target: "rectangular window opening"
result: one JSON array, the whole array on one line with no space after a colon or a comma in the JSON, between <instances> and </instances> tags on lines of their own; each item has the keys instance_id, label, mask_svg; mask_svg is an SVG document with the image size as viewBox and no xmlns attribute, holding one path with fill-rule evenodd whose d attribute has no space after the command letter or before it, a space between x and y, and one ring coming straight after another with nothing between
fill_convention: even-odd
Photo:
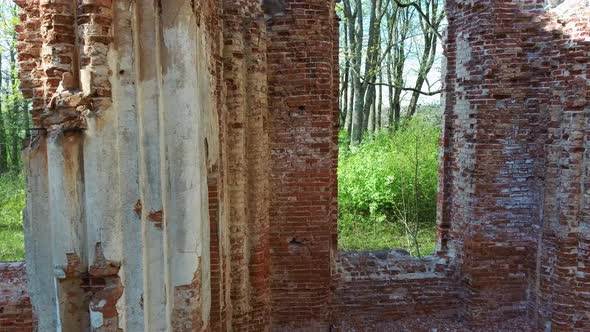
<instances>
[{"instance_id":1,"label":"rectangular window opening","mask_svg":"<svg viewBox=\"0 0 590 332\"><path fill-rule=\"evenodd\" d=\"M381 8L369 8L352 1L337 4L337 12L341 15L340 36L339 153L338 168L339 204L338 227L338 249L342 251L381 251L394 249L403 255L422 257L434 254L437 246L437 205L439 165L439 145L441 129L442 49L440 34L446 24L443 13L444 7L442 1L432 0L425 7L431 20L426 25L425 18L412 7L398 8L394 2L383 4ZM384 18L377 21L371 16L376 13ZM369 22L373 22L375 29L370 29Z\"/></svg>"}]
</instances>

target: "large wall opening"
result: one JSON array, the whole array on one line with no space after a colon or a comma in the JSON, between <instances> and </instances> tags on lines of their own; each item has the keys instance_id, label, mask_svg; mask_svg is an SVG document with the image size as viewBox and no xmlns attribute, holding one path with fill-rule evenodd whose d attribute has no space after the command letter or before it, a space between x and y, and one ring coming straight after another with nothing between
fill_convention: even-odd
<instances>
[{"instance_id":1,"label":"large wall opening","mask_svg":"<svg viewBox=\"0 0 590 332\"><path fill-rule=\"evenodd\" d=\"M427 256L434 252L436 239L437 180L438 170L438 147L440 128L438 116L428 120L420 113L395 131L386 129L367 137L359 145L351 146L341 143L339 161L339 249L344 250L377 250L400 248L417 257Z\"/></svg>"},{"instance_id":2,"label":"large wall opening","mask_svg":"<svg viewBox=\"0 0 590 332\"><path fill-rule=\"evenodd\" d=\"M434 254L436 243L438 157L441 122L442 32L446 26L443 0L421 0L415 2L416 6L407 6L397 1L359 0L346 0L336 5L341 17L340 38L340 122L338 174L339 196L338 245L342 251L363 251L397 249L416 258Z\"/></svg>"},{"instance_id":3,"label":"large wall opening","mask_svg":"<svg viewBox=\"0 0 590 332\"><path fill-rule=\"evenodd\" d=\"M20 8L10 0L0 0L0 331L33 331L33 310L32 310L24 261L25 257L25 244L23 218L23 212L25 208L25 176L23 172L23 162L21 152L23 139L31 134L30 113L30 97L22 93L20 87L20 79L18 62L23 60L19 57L17 46L18 41L17 26L20 22L19 18Z\"/></svg>"},{"instance_id":4,"label":"large wall opening","mask_svg":"<svg viewBox=\"0 0 590 332\"><path fill-rule=\"evenodd\" d=\"M0 262L11 262L24 260L24 236L22 220L22 213L25 203L24 177L22 173L22 162L21 151L23 139L30 131L29 103L19 88L20 83L19 76L17 53L17 34L16 27L19 23L18 15L20 10L12 1L2 0L0 4L0 139Z\"/></svg>"}]
</instances>

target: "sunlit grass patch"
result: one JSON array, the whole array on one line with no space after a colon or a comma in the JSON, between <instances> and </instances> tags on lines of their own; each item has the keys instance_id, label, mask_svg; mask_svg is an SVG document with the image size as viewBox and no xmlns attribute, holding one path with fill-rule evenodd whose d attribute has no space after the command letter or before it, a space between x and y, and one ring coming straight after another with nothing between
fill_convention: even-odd
<instances>
[{"instance_id":1,"label":"sunlit grass patch","mask_svg":"<svg viewBox=\"0 0 590 332\"><path fill-rule=\"evenodd\" d=\"M339 249L349 251L359 251L374 250L395 249L400 248L406 250L415 256L427 256L433 254L435 250L436 240L436 230L433 224L423 225L418 233L419 253L415 250L415 246L409 242L409 238L401 226L389 223L372 222L363 220L347 220L345 221L341 219L339 226ZM351 218L350 215L346 218Z\"/></svg>"},{"instance_id":2,"label":"sunlit grass patch","mask_svg":"<svg viewBox=\"0 0 590 332\"><path fill-rule=\"evenodd\" d=\"M0 261L17 261L24 260L24 240L22 218L22 214L25 204L25 198L24 181L22 176L14 175L5 175L0 177Z\"/></svg>"}]
</instances>

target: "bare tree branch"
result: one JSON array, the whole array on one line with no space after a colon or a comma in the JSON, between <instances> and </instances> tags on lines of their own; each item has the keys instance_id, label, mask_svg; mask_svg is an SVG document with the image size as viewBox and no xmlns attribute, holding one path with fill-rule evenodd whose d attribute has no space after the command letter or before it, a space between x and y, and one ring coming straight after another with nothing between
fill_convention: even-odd
<instances>
[{"instance_id":1,"label":"bare tree branch","mask_svg":"<svg viewBox=\"0 0 590 332\"><path fill-rule=\"evenodd\" d=\"M429 96L433 96L441 93L442 91L443 90L430 91L426 92L418 90L413 88L396 86L397 85L380 82L371 83L373 82L367 82L368 84L378 86L385 86L390 87L404 91L416 92L422 95Z\"/></svg>"},{"instance_id":2,"label":"bare tree branch","mask_svg":"<svg viewBox=\"0 0 590 332\"><path fill-rule=\"evenodd\" d=\"M433 96L441 93L443 91L441 90L424 92L413 88L398 86L394 84L392 84L381 82L371 82L367 80L363 77L353 68L351 68L351 71L358 76L362 83L365 84L376 86L383 86L390 87L404 91L416 92L422 95L431 96Z\"/></svg>"},{"instance_id":3,"label":"bare tree branch","mask_svg":"<svg viewBox=\"0 0 590 332\"><path fill-rule=\"evenodd\" d=\"M419 15L423 17L430 28L438 37L442 39L442 36L439 31L435 28L434 27L430 21L430 19L422 10L419 4L415 2L413 2L405 3L399 0L394 0L397 6L401 7L402 8L410 7L414 7L419 14Z\"/></svg>"}]
</instances>

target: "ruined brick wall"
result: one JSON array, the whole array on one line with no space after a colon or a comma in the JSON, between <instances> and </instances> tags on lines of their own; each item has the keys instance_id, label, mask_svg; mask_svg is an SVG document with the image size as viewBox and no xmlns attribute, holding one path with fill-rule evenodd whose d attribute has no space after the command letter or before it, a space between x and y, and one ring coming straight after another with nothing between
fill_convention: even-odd
<instances>
[{"instance_id":1,"label":"ruined brick wall","mask_svg":"<svg viewBox=\"0 0 590 332\"><path fill-rule=\"evenodd\" d=\"M269 171L268 124L267 69L266 51L267 47L266 26L259 2L255 0L231 1L223 1L223 80L226 85L223 114L221 114L223 142L222 149L223 174L225 200L223 204L226 210L221 212L228 228L227 240L228 260L226 282L229 294L226 305L231 309L230 316L226 316L226 325L230 319L231 325L236 331L255 330L265 330L270 325L269 262L269 217L268 210L269 198L268 175Z\"/></svg>"},{"instance_id":2,"label":"ruined brick wall","mask_svg":"<svg viewBox=\"0 0 590 332\"><path fill-rule=\"evenodd\" d=\"M214 175L218 158L218 104L222 97L217 78L221 65L221 30L219 26L219 8L214 1L153 3L117 1L43 1L19 1L23 8L19 59L24 92L34 98L33 122L37 130L24 150L28 197L25 221L27 256L33 307L38 314L38 330L51 331L61 325L65 330L80 331L91 328L97 331L160 329L189 330L207 328L212 304L209 265L209 206L207 178Z\"/></svg>"},{"instance_id":3,"label":"ruined brick wall","mask_svg":"<svg viewBox=\"0 0 590 332\"><path fill-rule=\"evenodd\" d=\"M460 314L473 323L527 314L540 330L585 330L588 326L587 269L587 229L583 219L587 213L585 190L588 95L588 2L567 1L556 8L548 8L543 1L508 1L447 1L449 28L446 49L447 60L440 200L440 231L451 255L455 255L463 289Z\"/></svg>"},{"instance_id":4,"label":"ruined brick wall","mask_svg":"<svg viewBox=\"0 0 590 332\"><path fill-rule=\"evenodd\" d=\"M534 225L538 222L539 198L534 189L536 184L535 170L539 148L536 132L541 128L534 118L539 112L529 94L528 68L521 38L532 31L523 26L530 18L523 16L517 4L510 1L447 1L449 27L446 46L447 72L445 79L445 97L443 146L441 168L440 232L445 244L442 249L455 258L461 275L462 291L461 315L474 322L520 314L526 310L528 285L531 260L529 254L534 248Z\"/></svg>"},{"instance_id":5,"label":"ruined brick wall","mask_svg":"<svg viewBox=\"0 0 590 332\"><path fill-rule=\"evenodd\" d=\"M25 217L28 268L33 308L41 314L36 322L39 330L54 330L60 325L69 330L196 330L268 330L273 326L327 326L336 221L338 27L333 2L288 1L280 16L270 17L264 13L259 0L225 1L214 0L137 2L102 0L22 0L19 53L23 93L33 100L33 120L36 130L24 149L28 199ZM320 232L274 218L271 232L271 218L286 208L289 212L300 207L313 211ZM301 261L301 253L293 253L283 262L271 253L284 252L293 238L309 239L317 250L308 262ZM288 136L289 116L304 109L298 129ZM268 90L268 80L280 81L283 90ZM302 270L313 262L318 272L305 276ZM301 178L301 186L292 185L290 197L280 191ZM278 167L281 163L298 164L290 173ZM285 308L299 308L301 315L285 316ZM306 301L317 301L312 318ZM292 276L288 288L280 284L285 276ZM306 194L315 185L318 195ZM310 140L302 149L300 139ZM279 277L271 281L271 269ZM300 302L293 294L304 294ZM304 290L314 283L313 292Z\"/></svg>"},{"instance_id":6,"label":"ruined brick wall","mask_svg":"<svg viewBox=\"0 0 590 332\"><path fill-rule=\"evenodd\" d=\"M452 264L448 258L432 256L421 259L414 258L401 251L392 250L390 251L364 252L343 252L338 255L335 293L334 294L334 314L338 321L349 321L360 326L365 322L391 321L411 316L448 317L456 317L459 306L459 289Z\"/></svg>"},{"instance_id":7,"label":"ruined brick wall","mask_svg":"<svg viewBox=\"0 0 590 332\"><path fill-rule=\"evenodd\" d=\"M24 263L0 263L0 331L5 332L27 332L32 331L33 325L33 316L32 309L27 287L27 279L23 277L26 273Z\"/></svg>"},{"instance_id":8,"label":"ruined brick wall","mask_svg":"<svg viewBox=\"0 0 590 332\"><path fill-rule=\"evenodd\" d=\"M280 330L289 327L312 329L327 329L329 322L333 266L336 248L337 191L338 115L338 77L337 73L338 21L331 1L296 1L287 1L286 15L275 18L269 36L268 62L269 66L269 89L271 172L270 240L271 252L271 302L273 326Z\"/></svg>"},{"instance_id":9,"label":"ruined brick wall","mask_svg":"<svg viewBox=\"0 0 590 332\"><path fill-rule=\"evenodd\" d=\"M21 0L19 59L23 94L32 100L35 131L24 147L27 192L25 226L30 296L39 330L81 330L110 331L172 330L253 331L283 330L328 331L345 320L388 321L411 315L461 318L475 326L523 315L539 330L580 331L590 330L590 228L588 218L588 85L590 45L588 1L568 1L550 9L542 0L447 0L448 21L439 193L438 248L434 256L419 260L396 251L355 253L337 252L338 23L332 1L287 0L280 16L266 16L258 0L224 0L131 2L120 0ZM33 324L28 295L20 290L26 282L16 277L23 265L8 265L9 282L0 284L0 330L13 329L16 322L27 332Z\"/></svg>"},{"instance_id":10,"label":"ruined brick wall","mask_svg":"<svg viewBox=\"0 0 590 332\"><path fill-rule=\"evenodd\" d=\"M590 3L583 1L579 2L567 1L541 17L541 22L544 26L542 32L532 42L545 48L544 54L533 61L535 72L551 72L546 76L542 77L535 88L542 101L546 131L543 136L545 149L545 174L542 194L543 218L538 238L538 250L536 258L536 278L532 290L534 302L530 304L539 329L585 331L590 329L590 261L589 248L590 230L588 216L590 209L588 201L588 161L589 151L590 69L588 62L590 55Z\"/></svg>"},{"instance_id":11,"label":"ruined brick wall","mask_svg":"<svg viewBox=\"0 0 590 332\"><path fill-rule=\"evenodd\" d=\"M525 315L535 330L556 331L586 331L590 323L588 289L588 236L586 196L588 111L589 3L582 1L560 1L554 9L542 1L447 1L446 6L449 22L445 46L446 62L439 190L438 247L435 260L420 261L401 257L394 252L356 253L341 253L337 261L334 315L343 320L352 313L361 320L379 321L397 319L409 313L432 316L459 316L477 329L492 321L500 321Z\"/></svg>"}]
</instances>

